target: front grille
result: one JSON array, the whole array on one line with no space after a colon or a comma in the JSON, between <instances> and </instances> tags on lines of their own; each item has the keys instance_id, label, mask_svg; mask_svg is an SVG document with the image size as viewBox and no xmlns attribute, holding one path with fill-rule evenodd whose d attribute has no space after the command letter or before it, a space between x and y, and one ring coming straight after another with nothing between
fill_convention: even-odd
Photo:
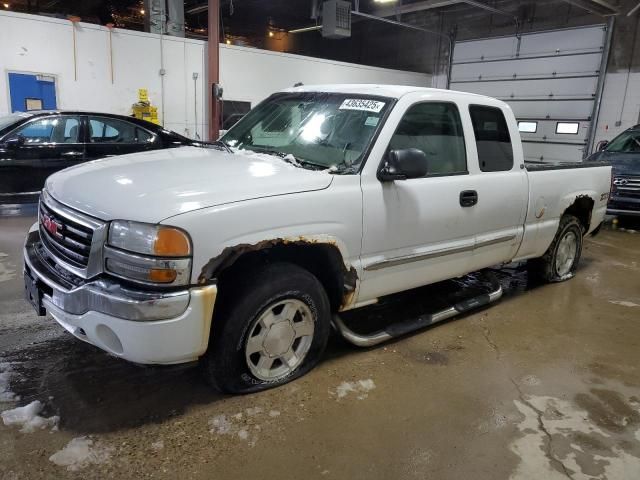
<instances>
[{"instance_id":1,"label":"front grille","mask_svg":"<svg viewBox=\"0 0 640 480\"><path fill-rule=\"evenodd\" d=\"M620 196L635 198L640 198L640 177L636 176L628 176L616 175L614 178L614 186L616 193Z\"/></svg>"},{"instance_id":2,"label":"front grille","mask_svg":"<svg viewBox=\"0 0 640 480\"><path fill-rule=\"evenodd\" d=\"M92 229L61 215L52 209L48 207L41 200L39 208L39 228L41 240L45 246L54 256L75 267L83 269L88 266L93 234Z\"/></svg>"}]
</instances>

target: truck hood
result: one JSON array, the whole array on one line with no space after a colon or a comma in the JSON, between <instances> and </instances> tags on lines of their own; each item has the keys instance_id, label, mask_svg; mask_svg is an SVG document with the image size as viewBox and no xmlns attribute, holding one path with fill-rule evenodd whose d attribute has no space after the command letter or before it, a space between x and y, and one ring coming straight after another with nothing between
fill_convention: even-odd
<instances>
[{"instance_id":1,"label":"truck hood","mask_svg":"<svg viewBox=\"0 0 640 480\"><path fill-rule=\"evenodd\" d=\"M333 177L326 171L316 171L300 168L271 155L246 152L232 154L209 148L185 147L126 155L94 161L66 169L49 177L45 188L59 202L92 216L103 220L124 219L143 222L156 223L172 216L198 209L265 197L325 189L330 185Z\"/></svg>"}]
</instances>

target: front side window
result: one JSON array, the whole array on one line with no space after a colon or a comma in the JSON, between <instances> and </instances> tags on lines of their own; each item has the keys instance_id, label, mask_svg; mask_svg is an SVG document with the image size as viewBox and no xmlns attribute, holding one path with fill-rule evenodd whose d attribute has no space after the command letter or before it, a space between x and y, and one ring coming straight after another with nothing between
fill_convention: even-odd
<instances>
[{"instance_id":1,"label":"front side window","mask_svg":"<svg viewBox=\"0 0 640 480\"><path fill-rule=\"evenodd\" d=\"M389 98L329 93L303 92L305 93L283 93L272 96L247 114L220 139L233 148L267 153L284 157L294 158L304 168L333 168L343 171L352 171L360 165L375 134L380 127L385 114L391 103Z\"/></svg>"},{"instance_id":2,"label":"front side window","mask_svg":"<svg viewBox=\"0 0 640 480\"><path fill-rule=\"evenodd\" d=\"M396 130L390 142L389 148L393 150L400 149L417 148L426 154L428 161L428 175L447 175L467 173L466 153L463 130L458 109L454 104L441 102L427 102L414 105L405 113Z\"/></svg>"},{"instance_id":3,"label":"front side window","mask_svg":"<svg viewBox=\"0 0 640 480\"><path fill-rule=\"evenodd\" d=\"M471 105L469 109L475 136L480 170L484 172L507 171L513 169L513 151L506 120L500 108L476 105Z\"/></svg>"},{"instance_id":4,"label":"front side window","mask_svg":"<svg viewBox=\"0 0 640 480\"><path fill-rule=\"evenodd\" d=\"M640 130L628 130L621 134L609 143L605 150L606 152L621 153L640 153Z\"/></svg>"},{"instance_id":5,"label":"front side window","mask_svg":"<svg viewBox=\"0 0 640 480\"><path fill-rule=\"evenodd\" d=\"M21 136L26 144L71 143L78 143L79 128L80 122L78 117L47 117L29 123L18 129L12 136Z\"/></svg>"},{"instance_id":6,"label":"front side window","mask_svg":"<svg viewBox=\"0 0 640 480\"><path fill-rule=\"evenodd\" d=\"M90 143L146 143L152 141L153 137L149 132L138 126L130 122L114 118L100 117L90 117L89 121Z\"/></svg>"}]
</instances>

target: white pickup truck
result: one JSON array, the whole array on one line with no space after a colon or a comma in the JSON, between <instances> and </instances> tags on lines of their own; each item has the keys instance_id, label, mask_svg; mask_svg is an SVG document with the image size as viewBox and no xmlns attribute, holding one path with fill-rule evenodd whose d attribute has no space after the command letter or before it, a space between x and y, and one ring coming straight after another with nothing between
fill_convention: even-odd
<instances>
[{"instance_id":1,"label":"white pickup truck","mask_svg":"<svg viewBox=\"0 0 640 480\"><path fill-rule=\"evenodd\" d=\"M531 259L533 268L546 282L572 278L579 260L584 236L595 231L603 221L610 189L611 167L597 164L525 165L516 120L508 105L498 100L471 94L427 88L374 85L334 85L292 88L270 96L223 136L217 148L190 147L142 153L95 161L54 174L48 180L40 198L39 221L31 228L25 246L25 290L40 315L47 313L75 336L128 361L144 364L175 364L201 360L210 383L226 392L250 392L287 382L313 369L322 356L332 326L355 345L372 345L500 298L500 287L437 313L369 335L356 334L341 321L339 313L377 302L381 297L507 262Z\"/></svg>"}]
</instances>

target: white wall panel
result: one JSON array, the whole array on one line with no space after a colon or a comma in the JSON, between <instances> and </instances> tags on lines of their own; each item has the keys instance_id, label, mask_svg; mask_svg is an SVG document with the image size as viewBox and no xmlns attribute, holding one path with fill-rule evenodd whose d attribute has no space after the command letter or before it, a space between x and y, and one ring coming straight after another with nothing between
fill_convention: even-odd
<instances>
[{"instance_id":1,"label":"white wall panel","mask_svg":"<svg viewBox=\"0 0 640 480\"><path fill-rule=\"evenodd\" d=\"M207 131L206 42L169 36L162 37L148 33L116 29L111 32L112 49L109 43L109 30L102 26L80 23L75 26L76 48L74 56L74 29L68 20L0 11L0 116L10 111L8 72L42 73L56 76L58 108L92 110L123 114L129 114L139 88L147 88L150 100L158 108L166 127L188 136L204 138ZM234 46L220 45L220 73L225 99L249 101L254 105L275 91L302 82L306 84L329 83L369 83L431 86L431 75L379 68ZM199 76L194 83L193 73Z\"/></svg>"}]
</instances>

